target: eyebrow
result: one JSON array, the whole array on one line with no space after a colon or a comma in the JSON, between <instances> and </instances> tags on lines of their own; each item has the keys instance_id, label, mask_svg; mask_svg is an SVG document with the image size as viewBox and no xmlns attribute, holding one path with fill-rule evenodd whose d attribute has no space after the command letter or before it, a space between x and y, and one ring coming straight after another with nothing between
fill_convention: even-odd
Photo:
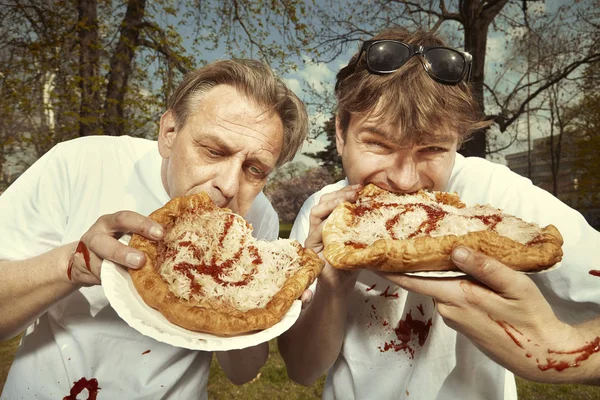
<instances>
[{"instance_id":1,"label":"eyebrow","mask_svg":"<svg viewBox=\"0 0 600 400\"><path fill-rule=\"evenodd\" d=\"M368 133L374 134L383 138L388 141L401 144L406 141L406 137L402 136L399 140L389 133L390 131L381 129L377 126L373 125L368 125L363 127L363 132ZM413 143L418 146L423 146L435 144L445 144L449 145L453 143L457 138L450 134L440 134L442 135L437 135L430 140L419 142Z\"/></svg>"},{"instance_id":2,"label":"eyebrow","mask_svg":"<svg viewBox=\"0 0 600 400\"><path fill-rule=\"evenodd\" d=\"M236 153L233 148L230 143L229 143L220 136L216 135L213 135L209 133L204 133L200 139L195 141L201 144L204 143L203 139L210 143L215 145L223 149L229 153ZM276 159L272 166L265 160L266 159L254 151L248 154L250 155L246 161L252 161L260 164L262 168L269 170L274 169L277 161Z\"/></svg>"}]
</instances>

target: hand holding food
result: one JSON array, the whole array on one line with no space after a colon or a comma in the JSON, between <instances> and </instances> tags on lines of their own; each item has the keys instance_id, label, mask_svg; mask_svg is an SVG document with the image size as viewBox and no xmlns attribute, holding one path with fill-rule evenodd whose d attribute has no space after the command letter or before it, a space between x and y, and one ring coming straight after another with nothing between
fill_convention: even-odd
<instances>
[{"instance_id":1,"label":"hand holding food","mask_svg":"<svg viewBox=\"0 0 600 400\"><path fill-rule=\"evenodd\" d=\"M392 272L457 270L450 257L453 249L461 245L470 247L491 257L514 269L524 271L537 271L547 269L561 260L563 238L554 226L541 227L504 213L500 210L487 205L466 206L455 193L421 191L411 194L394 194L371 184L362 189L355 204L346 202L337 206L327 220L323 228L324 257L332 266L342 269L364 268Z\"/></svg>"},{"instance_id":2,"label":"hand holding food","mask_svg":"<svg viewBox=\"0 0 600 400\"><path fill-rule=\"evenodd\" d=\"M257 240L251 236L252 228L243 218L227 209L217 207L205 193L171 199L165 206L150 214L150 218L165 226L165 235L162 241L151 241L138 235L133 236L130 245L146 253L146 263L141 269L129 271L136 289L147 304L161 312L169 321L190 330L229 336L268 328L281 320L293 303L314 280L323 267L323 263L313 251L305 249L296 241L285 239L269 242Z\"/></svg>"}]
</instances>

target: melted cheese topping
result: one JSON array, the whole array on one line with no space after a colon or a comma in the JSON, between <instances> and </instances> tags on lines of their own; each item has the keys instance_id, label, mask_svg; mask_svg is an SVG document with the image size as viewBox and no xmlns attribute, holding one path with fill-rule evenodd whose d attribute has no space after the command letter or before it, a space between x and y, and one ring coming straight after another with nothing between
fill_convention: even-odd
<instances>
[{"instance_id":1,"label":"melted cheese topping","mask_svg":"<svg viewBox=\"0 0 600 400\"><path fill-rule=\"evenodd\" d=\"M234 213L219 210L206 214L182 216L167 233L164 241L167 248L167 255L159 270L172 292L177 296L199 306L230 307L242 311L264 307L282 287L288 277L296 270L300 268L299 245L296 241L285 239L269 242L257 240L251 236L252 228L243 218Z\"/></svg>"},{"instance_id":2,"label":"melted cheese topping","mask_svg":"<svg viewBox=\"0 0 600 400\"><path fill-rule=\"evenodd\" d=\"M434 237L448 235L455 235L460 236L472 232L490 230L524 244L534 239L540 232L539 225L528 223L516 217L505 214L500 210L488 205L477 205L472 207L458 208L451 205L438 203L434 193L419 192L418 194L400 195L386 192L376 196L360 198L355 205L349 206L354 220L352 225L344 236L343 241L369 245L379 239L395 239L399 240L428 235Z\"/></svg>"}]
</instances>

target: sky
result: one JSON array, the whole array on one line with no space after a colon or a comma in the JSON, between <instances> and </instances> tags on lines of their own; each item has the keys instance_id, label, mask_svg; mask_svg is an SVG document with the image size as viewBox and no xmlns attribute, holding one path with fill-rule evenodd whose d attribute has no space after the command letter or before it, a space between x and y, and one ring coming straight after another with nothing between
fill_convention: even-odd
<instances>
[{"instance_id":1,"label":"sky","mask_svg":"<svg viewBox=\"0 0 600 400\"><path fill-rule=\"evenodd\" d=\"M311 63L306 60L300 64L297 72L283 76L286 82L302 99L303 93L303 81L316 88L328 89L332 93L336 73L342 67L346 65L353 53L357 50L358 43L349 49L346 53L329 64ZM490 29L488 36L486 58L486 82L490 82L496 73L506 68L505 63L510 51L510 36L500 32ZM317 165L313 159L306 157L303 153L322 150L326 144L326 138L323 136L304 144L302 151L294 160L303 162L309 165ZM558 0L549 0L545 2L535 2L530 5L530 12L542 12L546 11L553 12L562 2ZM503 155L526 150L528 145L524 140L513 145L508 149L490 158L495 162L506 163ZM531 121L531 133L532 139L543 136L545 128L544 122ZM331 115L323 115L311 112L311 122L313 126L321 126ZM509 87L519 78L516 76L505 75L499 87Z\"/></svg>"}]
</instances>

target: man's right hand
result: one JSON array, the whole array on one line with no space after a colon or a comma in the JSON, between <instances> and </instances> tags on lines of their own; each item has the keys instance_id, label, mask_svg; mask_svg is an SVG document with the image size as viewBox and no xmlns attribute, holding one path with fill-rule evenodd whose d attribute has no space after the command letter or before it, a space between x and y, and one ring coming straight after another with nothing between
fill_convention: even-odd
<instances>
[{"instance_id":1,"label":"man's right hand","mask_svg":"<svg viewBox=\"0 0 600 400\"><path fill-rule=\"evenodd\" d=\"M74 285L89 286L100 284L100 274L102 261L106 259L129 268L139 268L145 264L145 254L119 242L118 238L125 233L135 233L152 240L160 240L164 234L164 228L158 223L133 211L120 211L115 213L101 216L83 235L70 259L65 271L66 276Z\"/></svg>"},{"instance_id":2,"label":"man's right hand","mask_svg":"<svg viewBox=\"0 0 600 400\"><path fill-rule=\"evenodd\" d=\"M305 241L305 247L312 249L323 259L322 252L324 247L322 240L322 233L324 222L336 206L346 201L351 202L355 202L362 185L357 184L345 187L337 191L326 194L322 196L318 204L311 209L310 218L310 226L308 235ZM332 293L337 293L349 291L354 287L358 275L358 271L337 270L327 263L318 278L318 285L319 289Z\"/></svg>"}]
</instances>

